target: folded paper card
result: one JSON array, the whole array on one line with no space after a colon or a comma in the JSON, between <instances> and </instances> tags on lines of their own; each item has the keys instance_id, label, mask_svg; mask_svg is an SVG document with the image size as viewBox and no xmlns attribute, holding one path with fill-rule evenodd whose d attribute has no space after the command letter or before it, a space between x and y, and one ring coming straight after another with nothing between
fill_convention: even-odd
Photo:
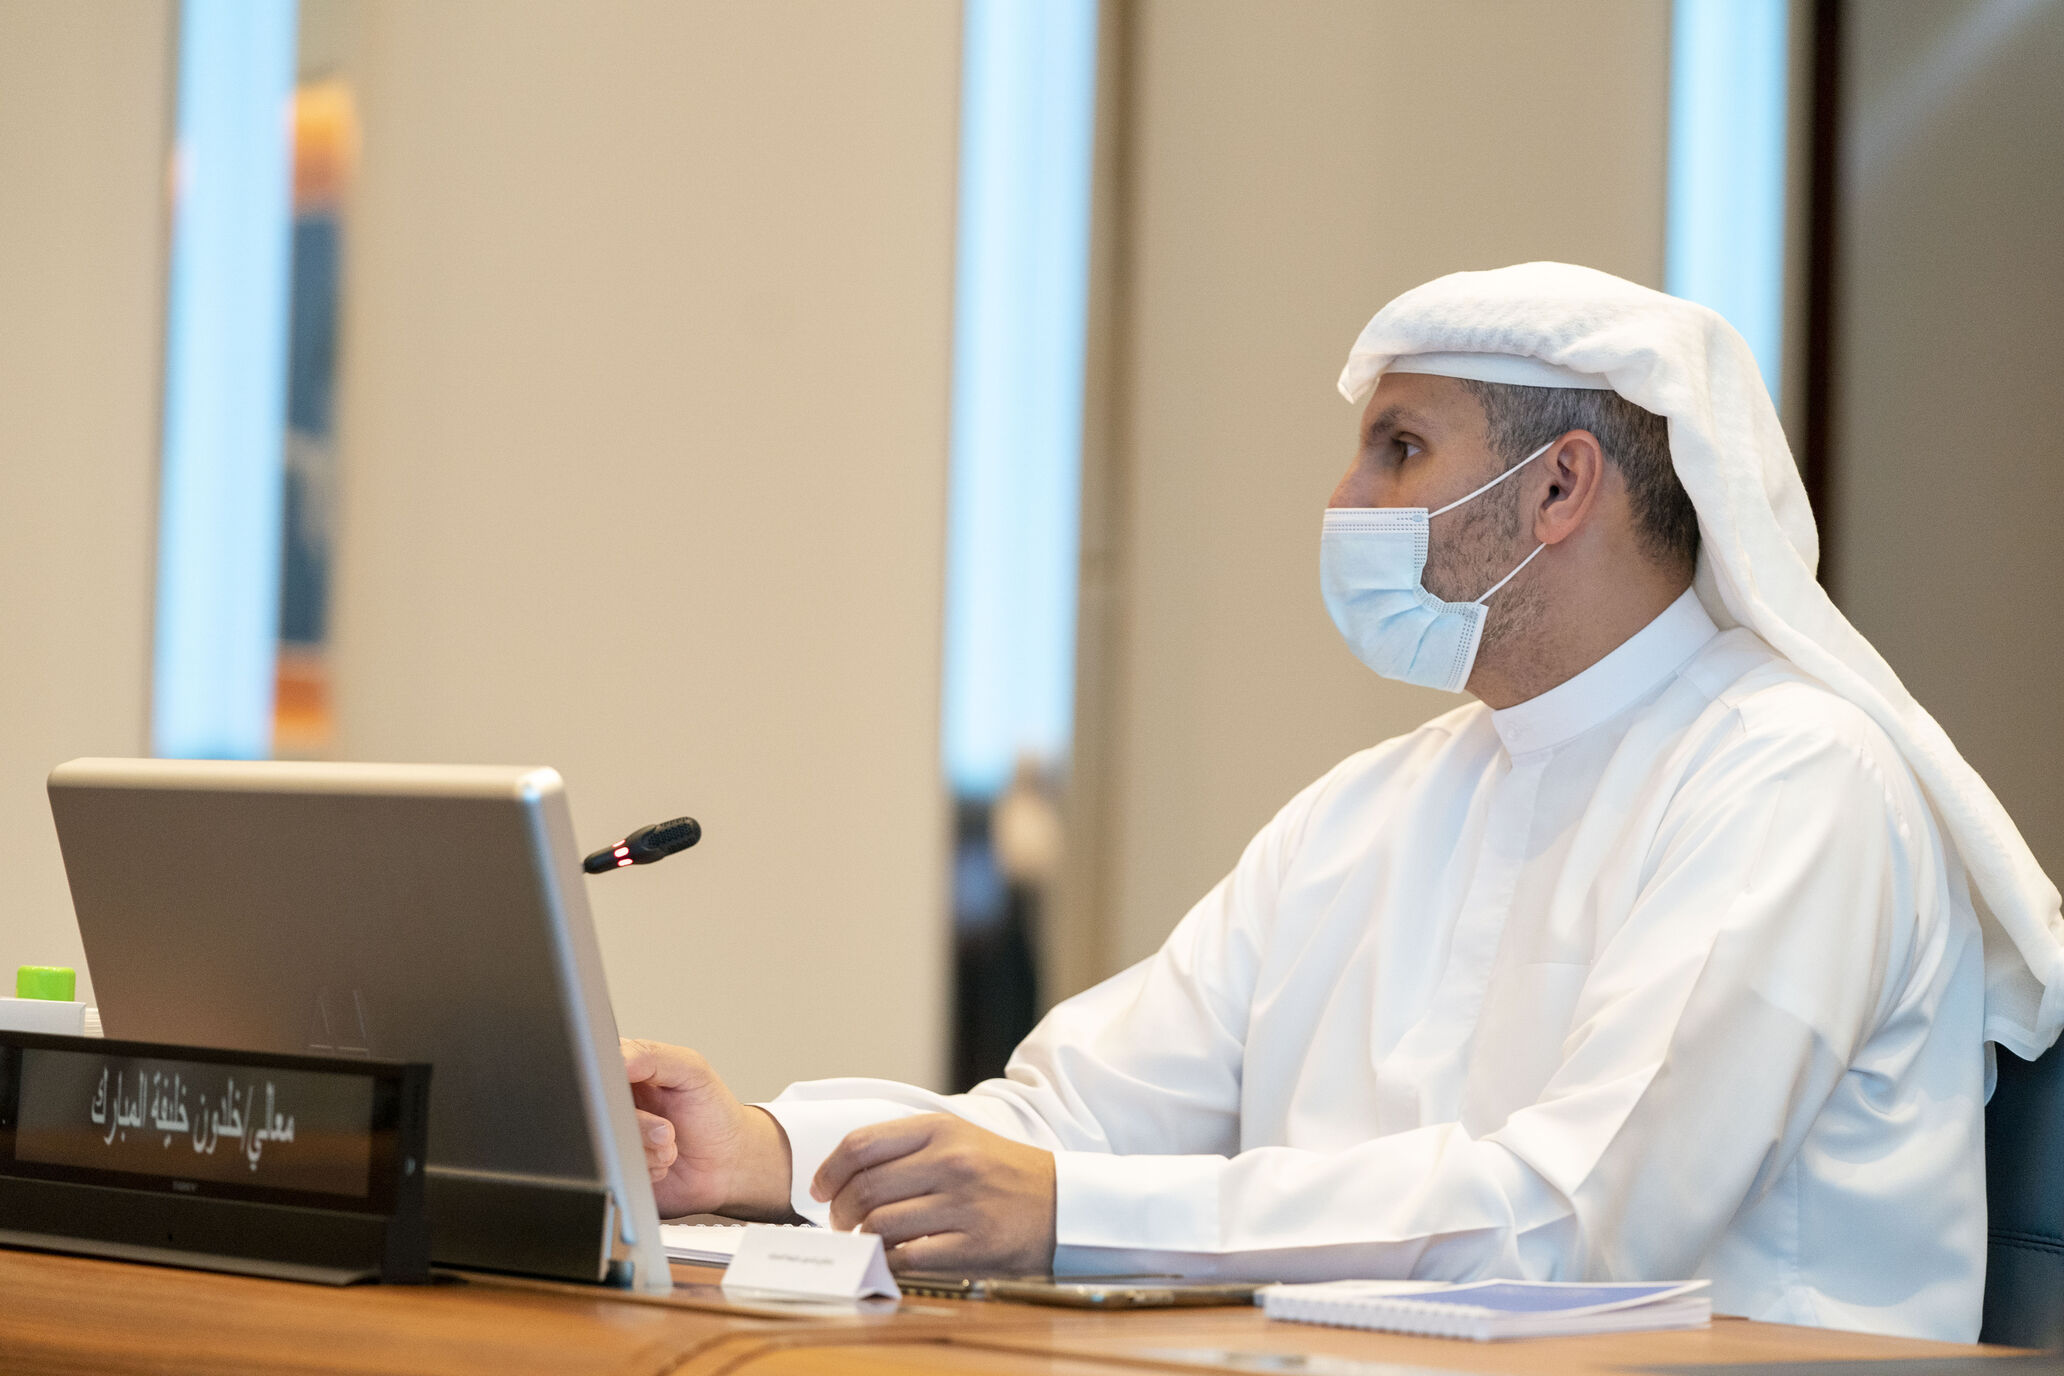
<instances>
[{"instance_id":1,"label":"folded paper card","mask_svg":"<svg viewBox=\"0 0 2064 1376\"><path fill-rule=\"evenodd\" d=\"M901 1299L901 1292L888 1267L880 1235L827 1229L748 1225L740 1233L736 1250L722 1282L724 1289L741 1293L853 1300L874 1296Z\"/></svg>"},{"instance_id":2,"label":"folded paper card","mask_svg":"<svg viewBox=\"0 0 2064 1376\"><path fill-rule=\"evenodd\" d=\"M717 1267L727 1266L735 1254L747 1225L740 1223L695 1224L663 1223L660 1227L661 1240L670 1261ZM813 1228L811 1224L783 1224L770 1226L793 1230Z\"/></svg>"}]
</instances>

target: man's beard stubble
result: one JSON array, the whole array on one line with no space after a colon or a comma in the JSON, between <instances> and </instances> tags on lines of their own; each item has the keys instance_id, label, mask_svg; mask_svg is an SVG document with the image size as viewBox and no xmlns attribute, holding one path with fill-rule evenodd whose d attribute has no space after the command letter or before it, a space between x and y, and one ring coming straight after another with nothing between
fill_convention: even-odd
<instances>
[{"instance_id":1,"label":"man's beard stubble","mask_svg":"<svg viewBox=\"0 0 2064 1376\"><path fill-rule=\"evenodd\" d=\"M1508 575L1531 553L1532 545L1523 543L1522 486L1514 479L1441 519L1447 530L1429 533L1430 545L1423 583L1428 591L1445 601L1463 603L1473 601ZM1524 571L1489 598L1478 659L1520 639L1541 619L1541 600Z\"/></svg>"}]
</instances>

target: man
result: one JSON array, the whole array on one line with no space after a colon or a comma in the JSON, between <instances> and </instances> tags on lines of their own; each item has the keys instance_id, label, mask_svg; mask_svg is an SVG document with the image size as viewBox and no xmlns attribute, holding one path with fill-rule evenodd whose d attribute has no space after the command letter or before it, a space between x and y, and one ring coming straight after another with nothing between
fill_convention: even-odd
<instances>
[{"instance_id":1,"label":"man","mask_svg":"<svg viewBox=\"0 0 2064 1376\"><path fill-rule=\"evenodd\" d=\"M1287 1279L1359 1276L1713 1279L1715 1308L1760 1318L1970 1340L1978 1329L1986 1244L1982 1114L1993 1040L2032 1056L2057 1036L2064 956L2057 896L1989 792L1812 580L1816 544L1797 476L1747 346L1712 312L1582 268L1538 264L1442 278L1390 303L1356 342L1341 389L1366 404L1358 448L1322 523L1321 592L1350 649L1380 675L1473 693L1478 701L1347 760L1288 803L1151 959L1056 1008L1018 1049L1005 1078L952 1098L864 1079L795 1085L769 1106L741 1106L691 1051L625 1044L662 1212L806 1218L880 1233L897 1265L922 1269L1160 1271Z\"/></svg>"}]
</instances>

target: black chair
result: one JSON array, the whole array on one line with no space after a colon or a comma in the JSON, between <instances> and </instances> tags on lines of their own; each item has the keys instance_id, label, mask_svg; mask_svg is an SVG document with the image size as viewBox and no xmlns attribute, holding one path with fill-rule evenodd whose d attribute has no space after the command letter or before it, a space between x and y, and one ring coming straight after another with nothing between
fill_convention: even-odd
<instances>
[{"instance_id":1,"label":"black chair","mask_svg":"<svg viewBox=\"0 0 2064 1376\"><path fill-rule=\"evenodd\" d=\"M1989 1244L1981 1341L2050 1350L2064 1346L2064 1050L2051 1051L2032 1062L2023 1061L2003 1049L1998 1051L1996 1089L1986 1113Z\"/></svg>"}]
</instances>

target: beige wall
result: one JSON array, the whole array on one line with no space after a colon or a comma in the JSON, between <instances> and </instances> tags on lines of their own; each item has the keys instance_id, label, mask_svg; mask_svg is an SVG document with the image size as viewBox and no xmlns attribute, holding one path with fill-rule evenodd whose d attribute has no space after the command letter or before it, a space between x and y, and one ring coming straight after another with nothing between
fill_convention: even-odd
<instances>
[{"instance_id":1,"label":"beige wall","mask_svg":"<svg viewBox=\"0 0 2064 1376\"><path fill-rule=\"evenodd\" d=\"M165 154L171 102L171 10L162 0L88 6L9 0L0 4L0 647L0 873L8 876L0 913L0 993L12 994L15 965L66 962L86 973L43 784L51 765L79 754L141 754L145 748L162 319Z\"/></svg>"},{"instance_id":2,"label":"beige wall","mask_svg":"<svg viewBox=\"0 0 2064 1376\"><path fill-rule=\"evenodd\" d=\"M937 752L959 7L943 3L624 4L367 4L355 40L365 149L347 245L336 654L342 754L354 759L550 762L567 776L582 841L602 845L633 825L689 811L707 827L700 849L655 868L601 877L591 889L620 1026L704 1048L744 1093L770 1094L791 1077L863 1071L934 1083L944 1069L946 823Z\"/></svg>"},{"instance_id":3,"label":"beige wall","mask_svg":"<svg viewBox=\"0 0 2064 1376\"><path fill-rule=\"evenodd\" d=\"M1055 944L1066 949L1060 992L1150 952L1279 805L1343 756L1445 710L1455 699L1384 683L1354 662L1331 627L1316 590L1319 511L1349 456L1356 417L1332 387L1350 341L1389 296L1440 273L1540 258L1570 259L1660 286L1663 240L1668 6L1649 0L1435 4L1354 0L1262 6L1239 0L1147 0L1123 27L1126 131L1107 165L1122 168L1124 206L1101 263L1100 290L1116 294L1109 432L1092 437L1085 598L1092 610L1084 672L1110 676L1084 685L1084 756L1103 770L1073 821L1077 852L1095 860L1088 893L1072 893Z\"/></svg>"},{"instance_id":4,"label":"beige wall","mask_svg":"<svg viewBox=\"0 0 2064 1376\"><path fill-rule=\"evenodd\" d=\"M1859 0L1848 7L1842 220L1839 240L1831 580L1837 602L1886 657L2000 797L2053 877L2064 875L2064 746L2055 715L2064 663L2059 604L2064 582L2064 389L2057 380L2064 331L2064 5Z\"/></svg>"}]
</instances>

